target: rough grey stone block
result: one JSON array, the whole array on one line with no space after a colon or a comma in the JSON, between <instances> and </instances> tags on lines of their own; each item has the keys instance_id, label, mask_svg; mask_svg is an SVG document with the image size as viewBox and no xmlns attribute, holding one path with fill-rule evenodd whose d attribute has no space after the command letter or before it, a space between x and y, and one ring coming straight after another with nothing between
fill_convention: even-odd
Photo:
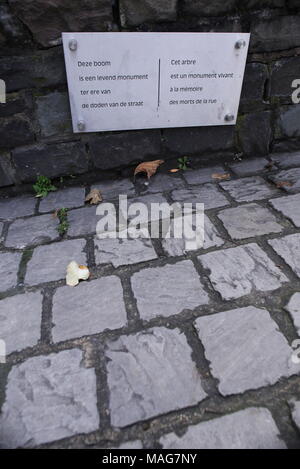
<instances>
[{"instance_id":1,"label":"rough grey stone block","mask_svg":"<svg viewBox=\"0 0 300 469\"><path fill-rule=\"evenodd\" d=\"M69 224L68 235L74 237L83 235L94 234L96 231L96 225L100 218L96 214L97 206L88 206L81 208L72 210L68 212L68 218Z\"/></svg>"},{"instance_id":2,"label":"rough grey stone block","mask_svg":"<svg viewBox=\"0 0 300 469\"><path fill-rule=\"evenodd\" d=\"M299 336L300 334L300 293L297 292L291 297L289 302L285 308L288 311L292 317L294 324L297 329Z\"/></svg>"},{"instance_id":3,"label":"rough grey stone block","mask_svg":"<svg viewBox=\"0 0 300 469\"><path fill-rule=\"evenodd\" d=\"M108 343L106 355L109 360L107 365L108 373L108 383L110 391L110 406L112 426L123 427L137 421L147 419L157 415L193 405L204 399L206 395L202 387L199 373L191 358L191 350L184 335L178 329L172 330L164 328L155 328L129 336L122 336L116 341Z\"/></svg>"},{"instance_id":4,"label":"rough grey stone block","mask_svg":"<svg viewBox=\"0 0 300 469\"><path fill-rule=\"evenodd\" d=\"M192 204L200 203L204 204L204 210L207 210L224 206L229 205L229 203L225 196L221 193L217 186L213 184L207 184L197 187L192 187L188 189L184 189L174 190L171 195L173 200L176 202L187 203L194 203Z\"/></svg>"},{"instance_id":5,"label":"rough grey stone block","mask_svg":"<svg viewBox=\"0 0 300 469\"><path fill-rule=\"evenodd\" d=\"M55 91L48 94L37 98L36 102L37 112L36 110L37 119L41 129L41 135L44 137L48 137L58 135L70 134L72 131L72 124L68 93Z\"/></svg>"},{"instance_id":6,"label":"rough grey stone block","mask_svg":"<svg viewBox=\"0 0 300 469\"><path fill-rule=\"evenodd\" d=\"M9 354L15 351L20 351L25 348L35 346L40 338L41 319L42 309L42 296L40 292L28 293L17 295L0 300L0 321L1 339L5 341L6 345L6 353ZM0 448L1 446L1 437L0 439Z\"/></svg>"},{"instance_id":7,"label":"rough grey stone block","mask_svg":"<svg viewBox=\"0 0 300 469\"><path fill-rule=\"evenodd\" d=\"M154 130L148 130L107 133L99 134L91 137L89 141L91 155L96 168L104 170L115 168L119 168L124 165L127 165L157 158L161 150L160 130Z\"/></svg>"},{"instance_id":8,"label":"rough grey stone block","mask_svg":"<svg viewBox=\"0 0 300 469\"><path fill-rule=\"evenodd\" d=\"M250 52L260 52L279 51L289 49L300 46L300 17L295 15L296 16L282 16L265 19L259 19L251 25L251 34L252 34L250 46Z\"/></svg>"},{"instance_id":9,"label":"rough grey stone block","mask_svg":"<svg viewBox=\"0 0 300 469\"><path fill-rule=\"evenodd\" d=\"M33 197L21 196L23 197L19 197L4 199L0 199L0 218L7 220L25 216L32 215L34 211L36 203L36 199Z\"/></svg>"},{"instance_id":10,"label":"rough grey stone block","mask_svg":"<svg viewBox=\"0 0 300 469\"><path fill-rule=\"evenodd\" d=\"M163 3L159 0L120 0L120 13L121 21L123 26L136 26L146 22L156 22L175 21L177 16L177 0L165 0Z\"/></svg>"},{"instance_id":11,"label":"rough grey stone block","mask_svg":"<svg viewBox=\"0 0 300 469\"><path fill-rule=\"evenodd\" d=\"M279 431L269 410L264 408L254 408L249 408L195 425L188 427L186 433L182 436L178 436L174 433L170 433L161 437L160 441L164 449L285 449L286 445L280 438Z\"/></svg>"},{"instance_id":12,"label":"rough grey stone block","mask_svg":"<svg viewBox=\"0 0 300 469\"><path fill-rule=\"evenodd\" d=\"M51 47L61 42L61 31L104 31L111 30L112 16L112 8L110 0L89 0L88 5L83 5L80 0L73 0L71 4L60 1L50 2L46 0L27 0L25 3L20 0L10 0L10 4L17 16L29 29L33 35L35 40L45 47ZM43 15L40 14L43 10Z\"/></svg>"},{"instance_id":13,"label":"rough grey stone block","mask_svg":"<svg viewBox=\"0 0 300 469\"><path fill-rule=\"evenodd\" d=\"M0 187L5 187L14 184L14 180L12 174L13 174L13 170L10 159L10 155L9 153L5 153L5 154L0 155Z\"/></svg>"},{"instance_id":14,"label":"rough grey stone block","mask_svg":"<svg viewBox=\"0 0 300 469\"><path fill-rule=\"evenodd\" d=\"M209 303L209 298L202 285L198 275L191 261L186 260L173 265L167 265L163 267L151 268L144 269L132 275L131 282L133 291L141 318L148 320L154 317L159 316L166 317L180 313L183 309L193 309L200 305Z\"/></svg>"},{"instance_id":15,"label":"rough grey stone block","mask_svg":"<svg viewBox=\"0 0 300 469\"><path fill-rule=\"evenodd\" d=\"M188 170L183 173L183 176L187 182L187 183L192 184L202 184L208 182L213 182L212 174L223 174L226 172L222 166L213 166L213 167L197 169L195 170Z\"/></svg>"},{"instance_id":16,"label":"rough grey stone block","mask_svg":"<svg viewBox=\"0 0 300 469\"><path fill-rule=\"evenodd\" d=\"M281 258L288 264L298 277L300 277L300 252L299 248L300 244L300 232L295 234L289 235L282 238L274 239L268 241L269 243Z\"/></svg>"},{"instance_id":17,"label":"rough grey stone block","mask_svg":"<svg viewBox=\"0 0 300 469\"><path fill-rule=\"evenodd\" d=\"M185 187L184 181L179 177L175 176L176 175L171 176L164 174L157 174L157 175L149 180L149 184L147 187L147 192L149 193L162 192L170 191L175 189L179 189Z\"/></svg>"},{"instance_id":18,"label":"rough grey stone block","mask_svg":"<svg viewBox=\"0 0 300 469\"><path fill-rule=\"evenodd\" d=\"M85 195L85 189L78 187L76 188L70 188L49 193L46 197L41 200L39 207L39 211L43 213L43 212L47 212L62 208L72 208L79 207L84 205Z\"/></svg>"},{"instance_id":19,"label":"rough grey stone block","mask_svg":"<svg viewBox=\"0 0 300 469\"><path fill-rule=\"evenodd\" d=\"M5 243L6 247L12 247L22 249L28 246L40 244L58 239L58 231L57 233L58 220L52 217L50 214L15 220L10 226L8 232Z\"/></svg>"},{"instance_id":20,"label":"rough grey stone block","mask_svg":"<svg viewBox=\"0 0 300 469\"><path fill-rule=\"evenodd\" d=\"M203 249L207 249L212 247L216 247L220 246L224 244L224 240L220 237L218 231L206 215L204 218L204 230ZM186 238L179 239L179 238L170 237L162 240L162 245L167 254L171 256L181 256L190 250L186 244ZM198 247L194 248L198 250ZM192 228L195 229L195 227Z\"/></svg>"},{"instance_id":21,"label":"rough grey stone block","mask_svg":"<svg viewBox=\"0 0 300 469\"><path fill-rule=\"evenodd\" d=\"M246 65L241 96L241 103L242 105L252 101L257 101L262 102L263 100L264 91L265 83L268 77L268 70L267 65L260 63L248 63Z\"/></svg>"},{"instance_id":22,"label":"rough grey stone block","mask_svg":"<svg viewBox=\"0 0 300 469\"><path fill-rule=\"evenodd\" d=\"M0 119L0 148L6 149L29 144L34 142L34 131L32 127L31 123L27 117L19 113L18 115L4 119Z\"/></svg>"},{"instance_id":23,"label":"rough grey stone block","mask_svg":"<svg viewBox=\"0 0 300 469\"><path fill-rule=\"evenodd\" d=\"M78 240L70 240L52 244L45 246L39 246L34 251L32 257L28 263L25 278L25 283L32 285L63 279L65 278L67 266L70 262L74 260L80 264L86 265L87 260L86 255L83 251L86 244L85 240L80 239Z\"/></svg>"},{"instance_id":24,"label":"rough grey stone block","mask_svg":"<svg viewBox=\"0 0 300 469\"><path fill-rule=\"evenodd\" d=\"M97 409L96 380L94 369L85 369L83 365L83 353L77 349L71 349L48 355L30 358L23 363L13 367L9 374L6 392L6 400L2 408L2 413L0 417L0 446L5 448L30 447L75 435L81 433L87 433L97 430L99 426L99 418Z\"/></svg>"},{"instance_id":25,"label":"rough grey stone block","mask_svg":"<svg viewBox=\"0 0 300 469\"><path fill-rule=\"evenodd\" d=\"M223 210L218 215L232 239L243 239L273 233L280 233L284 228L277 222L276 218L269 210L254 203Z\"/></svg>"},{"instance_id":26,"label":"rough grey stone block","mask_svg":"<svg viewBox=\"0 0 300 469\"><path fill-rule=\"evenodd\" d=\"M271 98L280 98L285 99L288 103L292 103L291 99L293 90L291 87L292 82L299 77L300 58L298 56L294 57L284 58L279 60L274 63L271 70L270 85L270 94Z\"/></svg>"},{"instance_id":27,"label":"rough grey stone block","mask_svg":"<svg viewBox=\"0 0 300 469\"><path fill-rule=\"evenodd\" d=\"M282 153L269 155L271 156L271 160L276 163L277 167L278 165L280 169L288 169L288 168L300 166L300 152L295 152L291 153Z\"/></svg>"},{"instance_id":28,"label":"rough grey stone block","mask_svg":"<svg viewBox=\"0 0 300 469\"><path fill-rule=\"evenodd\" d=\"M54 178L60 176L67 176L84 173L88 170L88 163L84 145L80 142L70 142L68 143L40 144L29 147L15 149L12 153L12 158L16 168L17 176L24 182L31 182L36 180L37 176L42 175L46 175L50 178Z\"/></svg>"},{"instance_id":29,"label":"rough grey stone block","mask_svg":"<svg viewBox=\"0 0 300 469\"><path fill-rule=\"evenodd\" d=\"M294 401L290 404L292 404L292 417L295 423L300 430L300 401Z\"/></svg>"},{"instance_id":30,"label":"rough grey stone block","mask_svg":"<svg viewBox=\"0 0 300 469\"><path fill-rule=\"evenodd\" d=\"M140 238L136 239L122 239L118 238L116 239L111 239L95 240L95 256L96 264L112 263L115 268L121 265L127 265L152 260L158 258L150 240Z\"/></svg>"},{"instance_id":31,"label":"rough grey stone block","mask_svg":"<svg viewBox=\"0 0 300 469\"><path fill-rule=\"evenodd\" d=\"M293 104L290 106L282 109L278 118L276 122L276 127L277 137L282 138L298 138L299 140L300 134L299 124L300 114L300 104Z\"/></svg>"},{"instance_id":32,"label":"rough grey stone block","mask_svg":"<svg viewBox=\"0 0 300 469\"><path fill-rule=\"evenodd\" d=\"M292 221L296 227L300 228L300 193L295 195L287 196L270 200L270 202L274 208Z\"/></svg>"},{"instance_id":33,"label":"rough grey stone block","mask_svg":"<svg viewBox=\"0 0 300 469\"><path fill-rule=\"evenodd\" d=\"M275 183L279 183L283 182L286 183L282 185L281 189L289 193L296 193L300 191L300 168L292 168L294 169L283 170L278 173L274 175L269 176L269 179Z\"/></svg>"},{"instance_id":34,"label":"rough grey stone block","mask_svg":"<svg viewBox=\"0 0 300 469\"><path fill-rule=\"evenodd\" d=\"M136 440L134 441L130 441L122 444L116 449L127 449L125 450L134 449L142 449L143 447L142 442L140 440ZM115 449L117 448L113 448L111 449Z\"/></svg>"},{"instance_id":35,"label":"rough grey stone block","mask_svg":"<svg viewBox=\"0 0 300 469\"><path fill-rule=\"evenodd\" d=\"M268 311L250 306L198 318L195 323L200 339L204 345L205 355L210 364L212 375L219 380L218 389L222 395L238 394L250 389L256 389L276 383L280 378L299 373L300 365L293 364L291 358L293 352L286 339L279 331L276 323L271 318Z\"/></svg>"},{"instance_id":36,"label":"rough grey stone block","mask_svg":"<svg viewBox=\"0 0 300 469\"><path fill-rule=\"evenodd\" d=\"M22 257L21 253L2 252L0 255L0 267L2 274L2 279L0 287L0 291L3 292L7 290L16 286L17 284L17 276L20 262ZM1 234L1 229L0 232Z\"/></svg>"},{"instance_id":37,"label":"rough grey stone block","mask_svg":"<svg viewBox=\"0 0 300 469\"><path fill-rule=\"evenodd\" d=\"M247 176L251 175L255 173L260 173L266 169L266 165L268 164L268 160L264 159L266 158L261 157L261 158L250 159L242 161L243 162L235 163L230 165L231 170L235 172L238 176Z\"/></svg>"},{"instance_id":38,"label":"rough grey stone block","mask_svg":"<svg viewBox=\"0 0 300 469\"><path fill-rule=\"evenodd\" d=\"M127 320L123 297L123 292L120 280L115 276L110 276L87 282L83 282L74 288L67 286L58 289L55 294L53 300L53 340L57 342L98 333L108 329L117 329L125 326Z\"/></svg>"},{"instance_id":39,"label":"rough grey stone block","mask_svg":"<svg viewBox=\"0 0 300 469\"><path fill-rule=\"evenodd\" d=\"M183 4L184 8L184 11L193 15L208 16L216 16L221 15L225 13L227 14L235 8L236 4L236 0L228 0L224 1L220 0L215 0L212 2L208 2L204 0L184 0Z\"/></svg>"},{"instance_id":40,"label":"rough grey stone block","mask_svg":"<svg viewBox=\"0 0 300 469\"><path fill-rule=\"evenodd\" d=\"M253 243L215 252L204 254L198 257L203 266L210 271L209 276L213 286L221 295L223 299L228 300L240 297L258 291L271 291L280 288L283 283L288 281L287 277L275 265L258 245Z\"/></svg>"},{"instance_id":41,"label":"rough grey stone block","mask_svg":"<svg viewBox=\"0 0 300 469\"><path fill-rule=\"evenodd\" d=\"M265 199L277 194L277 191L273 188L267 185L262 178L258 177L248 177L241 179L235 180L222 182L221 185L225 190L229 192L232 197L239 202L250 202L256 200Z\"/></svg>"},{"instance_id":42,"label":"rough grey stone block","mask_svg":"<svg viewBox=\"0 0 300 469\"><path fill-rule=\"evenodd\" d=\"M247 155L268 155L271 141L272 132L271 125L271 112L267 111L261 111L259 112L251 113L240 117L238 128L239 140L243 153Z\"/></svg>"},{"instance_id":43,"label":"rough grey stone block","mask_svg":"<svg viewBox=\"0 0 300 469\"><path fill-rule=\"evenodd\" d=\"M127 197L133 196L135 193L135 189L133 183L128 179L121 179L123 180L118 180L104 181L99 183L92 186L92 190L94 188L99 189L103 197L103 201L106 202L106 201L118 199L119 195L127 195Z\"/></svg>"}]
</instances>

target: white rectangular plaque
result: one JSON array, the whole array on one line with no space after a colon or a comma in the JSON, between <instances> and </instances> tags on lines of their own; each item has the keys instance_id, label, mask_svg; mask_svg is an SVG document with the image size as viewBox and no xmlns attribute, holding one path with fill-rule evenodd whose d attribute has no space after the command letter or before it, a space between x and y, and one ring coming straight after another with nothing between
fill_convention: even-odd
<instances>
[{"instance_id":1,"label":"white rectangular plaque","mask_svg":"<svg viewBox=\"0 0 300 469\"><path fill-rule=\"evenodd\" d=\"M74 132L87 132L156 128L220 125L234 125L236 121L249 42L250 34L246 33L63 33L63 43Z\"/></svg>"}]
</instances>

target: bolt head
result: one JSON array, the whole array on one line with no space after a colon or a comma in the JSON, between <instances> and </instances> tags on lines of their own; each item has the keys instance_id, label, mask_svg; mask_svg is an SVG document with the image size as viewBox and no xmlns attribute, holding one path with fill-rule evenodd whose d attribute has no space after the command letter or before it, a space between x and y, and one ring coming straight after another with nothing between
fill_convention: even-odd
<instances>
[{"instance_id":1,"label":"bolt head","mask_svg":"<svg viewBox=\"0 0 300 469\"><path fill-rule=\"evenodd\" d=\"M77 125L78 130L82 132L83 131L85 130L85 123L83 121L79 121Z\"/></svg>"},{"instance_id":2,"label":"bolt head","mask_svg":"<svg viewBox=\"0 0 300 469\"><path fill-rule=\"evenodd\" d=\"M227 122L232 122L234 119L234 115L232 114L226 114L224 120Z\"/></svg>"},{"instance_id":3,"label":"bolt head","mask_svg":"<svg viewBox=\"0 0 300 469\"><path fill-rule=\"evenodd\" d=\"M69 42L69 49L72 51L76 51L77 49L77 40L75 39L71 39Z\"/></svg>"},{"instance_id":4,"label":"bolt head","mask_svg":"<svg viewBox=\"0 0 300 469\"><path fill-rule=\"evenodd\" d=\"M237 49L240 49L246 46L246 42L243 40L242 39L238 40L235 44L235 48Z\"/></svg>"}]
</instances>

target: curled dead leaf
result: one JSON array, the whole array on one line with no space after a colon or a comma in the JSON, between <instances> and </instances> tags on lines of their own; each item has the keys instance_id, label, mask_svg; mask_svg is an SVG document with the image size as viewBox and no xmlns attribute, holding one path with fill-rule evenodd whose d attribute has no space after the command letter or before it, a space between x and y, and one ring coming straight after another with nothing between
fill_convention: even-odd
<instances>
[{"instance_id":1,"label":"curled dead leaf","mask_svg":"<svg viewBox=\"0 0 300 469\"><path fill-rule=\"evenodd\" d=\"M173 168L175 169L170 169L169 172L174 173L178 172L179 170L179 168Z\"/></svg>"},{"instance_id":2,"label":"curled dead leaf","mask_svg":"<svg viewBox=\"0 0 300 469\"><path fill-rule=\"evenodd\" d=\"M136 168L134 172L134 176L139 173L144 172L147 174L148 179L149 179L156 173L157 169L160 165L164 163L164 160L153 160L155 161L146 162L139 164Z\"/></svg>"},{"instance_id":3,"label":"curled dead leaf","mask_svg":"<svg viewBox=\"0 0 300 469\"><path fill-rule=\"evenodd\" d=\"M220 174L222 173L213 173L212 175L212 179L219 180L226 180L231 178L230 174L228 173Z\"/></svg>"},{"instance_id":4,"label":"curled dead leaf","mask_svg":"<svg viewBox=\"0 0 300 469\"><path fill-rule=\"evenodd\" d=\"M88 202L93 205L99 204L103 199L101 193L99 189L92 189L86 197L84 202Z\"/></svg>"},{"instance_id":5,"label":"curled dead leaf","mask_svg":"<svg viewBox=\"0 0 300 469\"><path fill-rule=\"evenodd\" d=\"M288 187L292 187L293 185L294 184L289 181L280 181L275 184L277 188Z\"/></svg>"},{"instance_id":6,"label":"curled dead leaf","mask_svg":"<svg viewBox=\"0 0 300 469\"><path fill-rule=\"evenodd\" d=\"M89 270L86 266L80 265L79 266L77 262L73 261L68 264L67 268L66 283L69 286L76 286L79 282L79 280L86 280L89 278L90 274Z\"/></svg>"}]
</instances>

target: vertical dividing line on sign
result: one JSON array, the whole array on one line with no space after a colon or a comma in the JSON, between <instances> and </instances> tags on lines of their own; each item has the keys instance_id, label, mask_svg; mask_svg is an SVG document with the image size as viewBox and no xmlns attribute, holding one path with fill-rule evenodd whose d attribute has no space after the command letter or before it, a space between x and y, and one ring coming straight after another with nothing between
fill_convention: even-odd
<instances>
[{"instance_id":1,"label":"vertical dividing line on sign","mask_svg":"<svg viewBox=\"0 0 300 469\"><path fill-rule=\"evenodd\" d=\"M161 71L161 59L159 59L158 66L158 109L160 105L160 87L161 77L160 79Z\"/></svg>"}]
</instances>

